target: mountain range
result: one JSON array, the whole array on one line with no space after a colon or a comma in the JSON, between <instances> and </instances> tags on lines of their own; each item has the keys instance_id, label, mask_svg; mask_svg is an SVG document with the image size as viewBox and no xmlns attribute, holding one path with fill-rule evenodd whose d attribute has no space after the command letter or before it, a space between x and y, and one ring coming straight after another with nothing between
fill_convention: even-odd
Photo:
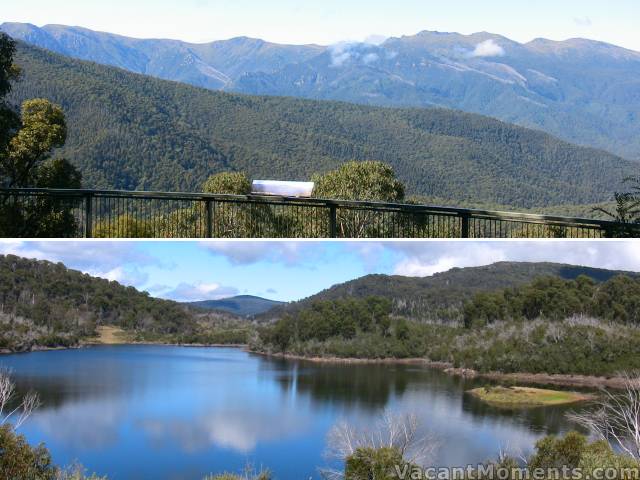
<instances>
[{"instance_id":1,"label":"mountain range","mask_svg":"<svg viewBox=\"0 0 640 480\"><path fill-rule=\"evenodd\" d=\"M483 32L470 35L425 31L412 35L388 39L380 44L346 43L328 46L310 45L282 45L245 37L202 44L194 44L175 40L137 39L75 27L59 25L36 26L22 23L3 23L0 29L17 39L75 58L97 62L160 78L188 83L196 86L252 94L286 96L345 101L380 106L413 107L443 107L487 115L512 123L542 130L573 143L604 149L629 159L640 160L640 138L636 133L640 125L640 53L605 43L582 39L559 41L538 39L522 44L499 35Z\"/></svg>"},{"instance_id":2,"label":"mountain range","mask_svg":"<svg viewBox=\"0 0 640 480\"><path fill-rule=\"evenodd\" d=\"M307 180L315 173L333 169L350 160L376 160L391 164L408 193L455 205L474 203L526 208L608 201L626 176L640 174L640 164L599 150L575 146L539 131L519 127L483 116L447 109L386 108L336 102L265 96L249 96L208 90L64 56L19 42L15 62L22 69L21 80L15 83L9 100L16 104L28 98L47 98L63 107L70 132L65 147L58 152L81 169L84 187L92 188L142 190L197 191L211 174L223 171L244 171L252 178Z\"/></svg>"}]
</instances>

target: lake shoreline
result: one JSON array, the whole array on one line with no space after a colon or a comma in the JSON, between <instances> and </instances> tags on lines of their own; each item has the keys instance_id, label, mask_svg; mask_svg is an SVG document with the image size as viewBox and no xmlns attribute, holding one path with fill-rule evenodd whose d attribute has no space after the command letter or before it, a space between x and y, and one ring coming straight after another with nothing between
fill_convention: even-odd
<instances>
[{"instance_id":1,"label":"lake shoreline","mask_svg":"<svg viewBox=\"0 0 640 480\"><path fill-rule=\"evenodd\" d=\"M71 346L63 346L51 347L35 345L29 349L20 350L0 349L0 357L4 355L13 355L40 352L71 350L78 350L91 347L112 346L134 346L138 345L159 346L189 347L194 348L229 348L246 349L246 344L200 344L196 343L188 344L157 342L133 342L109 343L103 343L97 342L84 342L80 344Z\"/></svg>"},{"instance_id":2,"label":"lake shoreline","mask_svg":"<svg viewBox=\"0 0 640 480\"><path fill-rule=\"evenodd\" d=\"M607 377L573 374L554 374L518 372L514 373L492 372L479 372L473 369L457 367L447 362L432 361L422 358L362 358L324 357L262 352L249 349L246 344L186 344L155 342L128 342L109 344L97 342L85 342L77 346L61 347L46 347L36 346L30 350L18 351L0 350L0 355L6 355L45 351L70 350L98 346L112 346L143 345L168 346L194 348L234 348L241 349L248 353L274 358L333 364L371 364L394 365L418 365L442 371L450 375L465 378L481 378L498 382L521 382L540 385L553 385L565 387L598 388L605 388L622 389L625 385L625 378L613 376Z\"/></svg>"},{"instance_id":3,"label":"lake shoreline","mask_svg":"<svg viewBox=\"0 0 640 480\"><path fill-rule=\"evenodd\" d=\"M450 375L465 378L482 378L499 382L522 382L531 384L564 386L562 387L603 388L623 389L625 385L625 378L613 376L606 377L572 374L553 374L520 372L514 373L492 372L480 372L467 368L458 368L447 362L432 361L422 358L384 358L376 359L329 357L313 357L291 354L278 354L247 350L250 353L271 357L293 360L307 361L317 363L348 364L378 364L419 365L442 371Z\"/></svg>"}]
</instances>

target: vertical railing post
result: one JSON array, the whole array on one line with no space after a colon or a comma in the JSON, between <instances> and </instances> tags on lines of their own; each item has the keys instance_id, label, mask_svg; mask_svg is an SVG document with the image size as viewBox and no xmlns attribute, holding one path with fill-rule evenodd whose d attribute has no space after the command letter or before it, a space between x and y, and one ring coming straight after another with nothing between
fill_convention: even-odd
<instances>
[{"instance_id":1,"label":"vertical railing post","mask_svg":"<svg viewBox=\"0 0 640 480\"><path fill-rule=\"evenodd\" d=\"M329 208L329 213L330 217L329 219L330 225L329 223L330 229L330 238L336 238L337 236L337 209L336 205L332 204L331 204Z\"/></svg>"},{"instance_id":2,"label":"vertical railing post","mask_svg":"<svg viewBox=\"0 0 640 480\"><path fill-rule=\"evenodd\" d=\"M204 202L206 202L206 234L207 238L212 238L213 236L213 222L212 215L213 217L212 208L212 199L208 199Z\"/></svg>"},{"instance_id":3,"label":"vertical railing post","mask_svg":"<svg viewBox=\"0 0 640 480\"><path fill-rule=\"evenodd\" d=\"M464 212L461 216L461 221L462 225L461 232L461 238L469 238L470 236L470 214Z\"/></svg>"},{"instance_id":4,"label":"vertical railing post","mask_svg":"<svg viewBox=\"0 0 640 480\"><path fill-rule=\"evenodd\" d=\"M85 228L84 234L85 238L92 238L92 204L93 192L87 192L84 194L85 220Z\"/></svg>"}]
</instances>

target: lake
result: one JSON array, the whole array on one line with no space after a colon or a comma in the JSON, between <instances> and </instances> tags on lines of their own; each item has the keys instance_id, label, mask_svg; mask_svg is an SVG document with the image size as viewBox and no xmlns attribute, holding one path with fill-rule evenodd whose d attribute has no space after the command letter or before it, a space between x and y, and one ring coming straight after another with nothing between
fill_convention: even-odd
<instances>
[{"instance_id":1,"label":"lake","mask_svg":"<svg viewBox=\"0 0 640 480\"><path fill-rule=\"evenodd\" d=\"M79 460L89 471L108 475L110 479L199 480L210 472L241 471L247 464L268 467L279 480L319 479L318 468L329 464L324 455L327 431L343 418L356 425L373 425L385 410L417 414L422 429L437 438L440 445L435 458L437 466L459 466L495 458L500 450L528 453L536 439L546 434L563 432L572 428L565 418L567 407L507 411L487 406L463 392L488 382L453 377L436 370L410 365L337 365L273 359L230 348L201 348L158 346L101 346L75 350L65 350L1 356L0 365L10 367L20 390L33 389L40 393L43 405L20 430L33 444L45 441L56 463L65 465Z\"/></svg>"}]
</instances>

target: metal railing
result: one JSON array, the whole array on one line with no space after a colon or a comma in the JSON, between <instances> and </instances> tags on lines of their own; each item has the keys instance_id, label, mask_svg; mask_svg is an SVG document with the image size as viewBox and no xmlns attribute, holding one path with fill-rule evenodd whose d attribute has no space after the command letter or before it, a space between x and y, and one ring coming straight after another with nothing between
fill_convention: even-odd
<instances>
[{"instance_id":1,"label":"metal railing","mask_svg":"<svg viewBox=\"0 0 640 480\"><path fill-rule=\"evenodd\" d=\"M640 236L640 225L629 225L609 221L509 212L492 211L408 204L303 198L224 195L193 193L147 192L90 190L19 189L0 189L0 235L7 237L190 238L597 238L623 236Z\"/></svg>"}]
</instances>

